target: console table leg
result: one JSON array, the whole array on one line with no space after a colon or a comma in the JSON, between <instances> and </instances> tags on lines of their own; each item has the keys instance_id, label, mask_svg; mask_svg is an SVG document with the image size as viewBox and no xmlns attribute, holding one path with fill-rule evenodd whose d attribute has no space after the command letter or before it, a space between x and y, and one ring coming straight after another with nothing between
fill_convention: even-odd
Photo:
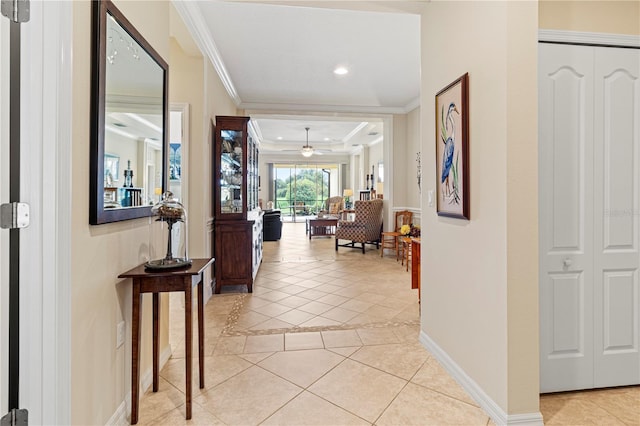
<instances>
[{"instance_id":1,"label":"console table leg","mask_svg":"<svg viewBox=\"0 0 640 426\"><path fill-rule=\"evenodd\" d=\"M185 278L185 302L185 346L186 382L186 387L185 391L186 397L186 419L188 420L192 418L192 408L191 404L192 388L192 295L191 278Z\"/></svg>"},{"instance_id":2,"label":"console table leg","mask_svg":"<svg viewBox=\"0 0 640 426\"><path fill-rule=\"evenodd\" d=\"M200 280L197 286L198 319L198 341L199 363L199 386L201 390L205 387L204 380L204 320L203 297L203 277L201 273Z\"/></svg>"},{"instance_id":3,"label":"console table leg","mask_svg":"<svg viewBox=\"0 0 640 426\"><path fill-rule=\"evenodd\" d=\"M153 365L153 389L152 387L153 392L158 392L159 358L159 293L153 293Z\"/></svg>"},{"instance_id":4,"label":"console table leg","mask_svg":"<svg viewBox=\"0 0 640 426\"><path fill-rule=\"evenodd\" d=\"M138 420L139 394L139 383L140 367L139 356L140 334L140 327L139 323L140 319L140 306L141 302L140 285L140 280L134 279L132 290L132 368L131 391L131 424L137 424Z\"/></svg>"}]
</instances>

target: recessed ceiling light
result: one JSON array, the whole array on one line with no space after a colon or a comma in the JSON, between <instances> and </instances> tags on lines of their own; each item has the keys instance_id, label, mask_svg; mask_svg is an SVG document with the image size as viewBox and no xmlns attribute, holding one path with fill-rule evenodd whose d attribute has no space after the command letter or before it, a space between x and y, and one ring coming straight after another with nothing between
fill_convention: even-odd
<instances>
[{"instance_id":1,"label":"recessed ceiling light","mask_svg":"<svg viewBox=\"0 0 640 426\"><path fill-rule=\"evenodd\" d=\"M347 68L340 66L333 70L336 75L344 75L348 73L349 72Z\"/></svg>"},{"instance_id":2,"label":"recessed ceiling light","mask_svg":"<svg viewBox=\"0 0 640 426\"><path fill-rule=\"evenodd\" d=\"M284 138L282 136L278 136L277 139L277 140L281 140Z\"/></svg>"},{"instance_id":3,"label":"recessed ceiling light","mask_svg":"<svg viewBox=\"0 0 640 426\"><path fill-rule=\"evenodd\" d=\"M331 139L327 137L326 138L325 136L324 141L328 141Z\"/></svg>"}]
</instances>

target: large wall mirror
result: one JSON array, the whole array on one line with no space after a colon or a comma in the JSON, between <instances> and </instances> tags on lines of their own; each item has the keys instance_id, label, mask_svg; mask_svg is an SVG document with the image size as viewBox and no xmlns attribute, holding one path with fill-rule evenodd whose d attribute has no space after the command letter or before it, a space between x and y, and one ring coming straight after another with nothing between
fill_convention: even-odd
<instances>
[{"instance_id":1,"label":"large wall mirror","mask_svg":"<svg viewBox=\"0 0 640 426\"><path fill-rule=\"evenodd\" d=\"M149 216L152 205L158 201L167 186L168 118L168 65L115 6L111 1L93 1L92 85L90 183L90 224L99 224Z\"/></svg>"}]
</instances>

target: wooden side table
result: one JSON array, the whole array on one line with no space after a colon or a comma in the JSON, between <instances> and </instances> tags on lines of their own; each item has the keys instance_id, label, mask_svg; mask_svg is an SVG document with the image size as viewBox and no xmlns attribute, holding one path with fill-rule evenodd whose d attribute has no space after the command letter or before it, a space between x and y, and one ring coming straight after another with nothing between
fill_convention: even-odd
<instances>
[{"instance_id":1,"label":"wooden side table","mask_svg":"<svg viewBox=\"0 0 640 426\"><path fill-rule=\"evenodd\" d=\"M186 420L191 419L192 415L191 393L192 361L192 288L197 285L198 323L198 341L200 389L204 388L204 352L203 273L206 268L214 262L213 258L193 259L192 266L178 269L149 270L142 264L120 275L119 278L132 278L132 352L131 405L131 424L136 424L138 420L140 369L140 309L142 293L153 293L153 393L158 391L159 357L159 292L181 291L185 292L185 346L186 382Z\"/></svg>"},{"instance_id":2,"label":"wooden side table","mask_svg":"<svg viewBox=\"0 0 640 426\"><path fill-rule=\"evenodd\" d=\"M338 219L319 218L317 219L308 219L309 233L309 241L314 236L328 236L335 235L335 230L337 226Z\"/></svg>"},{"instance_id":3,"label":"wooden side table","mask_svg":"<svg viewBox=\"0 0 640 426\"><path fill-rule=\"evenodd\" d=\"M411 289L418 289L418 300L420 303L421 293L421 286L420 279L421 269L420 265L421 261L421 256L420 252L421 248L421 240L418 236L418 238L411 238L411 247L412 277L412 281Z\"/></svg>"}]
</instances>

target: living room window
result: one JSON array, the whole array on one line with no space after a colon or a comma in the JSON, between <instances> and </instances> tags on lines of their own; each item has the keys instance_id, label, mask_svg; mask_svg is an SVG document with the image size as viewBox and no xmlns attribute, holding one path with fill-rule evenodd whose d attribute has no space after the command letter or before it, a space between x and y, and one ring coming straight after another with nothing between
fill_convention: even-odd
<instances>
[{"instance_id":1,"label":"living room window","mask_svg":"<svg viewBox=\"0 0 640 426\"><path fill-rule=\"evenodd\" d=\"M300 216L304 217L316 215L323 207L326 199L333 195L338 195L342 192L339 186L339 166L334 164L299 165L295 164L274 164L274 172L273 193L275 197L274 208L282 211L283 219L294 221Z\"/></svg>"}]
</instances>

